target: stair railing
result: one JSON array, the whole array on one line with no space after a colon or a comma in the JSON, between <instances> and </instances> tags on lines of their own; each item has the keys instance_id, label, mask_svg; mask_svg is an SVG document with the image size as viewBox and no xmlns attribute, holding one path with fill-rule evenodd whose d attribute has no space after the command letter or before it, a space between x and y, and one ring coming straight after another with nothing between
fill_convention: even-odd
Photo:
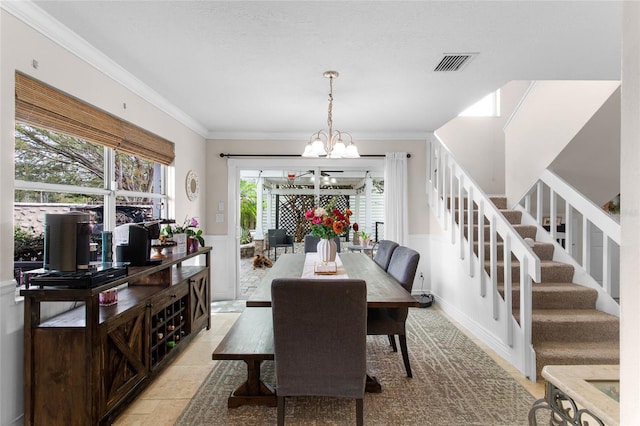
<instances>
[{"instance_id":1,"label":"stair railing","mask_svg":"<svg viewBox=\"0 0 640 426\"><path fill-rule=\"evenodd\" d=\"M531 343L532 329L532 281L539 282L541 276L540 261L529 246L495 206L490 199L456 161L453 155L436 136L429 144L427 165L428 169L428 179L427 191L430 205L443 229L449 233L452 244L458 246L460 259L470 277L476 277L478 285L477 297L484 298L488 295L491 299L492 312L487 312L504 332L498 337L505 344L512 348L516 346L523 349L519 364L523 366L523 374L535 381L535 353ZM511 313L513 304L512 297L512 286L515 278L520 284L520 302L519 319L515 322L512 313L500 318L499 312ZM498 257L498 241L503 241L503 269L504 297L499 294ZM489 238L489 265L485 266L485 233L488 227ZM520 277L512 277L512 259L518 259L520 266ZM477 210L477 235L475 229L474 206ZM477 242L477 255L474 249L474 235Z\"/></svg>"},{"instance_id":2,"label":"stair railing","mask_svg":"<svg viewBox=\"0 0 640 426\"><path fill-rule=\"evenodd\" d=\"M569 184L549 170L545 170L537 182L523 198L519 204L535 219L540 226L546 226L545 217L549 223L547 227L553 241L561 241L560 245L570 257L574 259L588 274L593 276L594 272L601 273L601 277L595 277L603 290L613 298L617 299L619 264L619 251L621 236L621 230L619 222ZM602 258L600 263L595 258L600 250ZM601 233L601 246L593 238L598 238ZM601 268L597 271L593 269L594 264ZM564 228L564 233L558 232Z\"/></svg>"}]
</instances>

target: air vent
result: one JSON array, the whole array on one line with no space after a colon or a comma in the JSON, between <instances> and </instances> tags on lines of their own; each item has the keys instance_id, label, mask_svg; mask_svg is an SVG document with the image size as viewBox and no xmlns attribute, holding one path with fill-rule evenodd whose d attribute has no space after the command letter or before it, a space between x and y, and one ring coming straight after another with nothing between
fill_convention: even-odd
<instances>
[{"instance_id":1,"label":"air vent","mask_svg":"<svg viewBox=\"0 0 640 426\"><path fill-rule=\"evenodd\" d=\"M474 53L463 53L461 54L446 54L435 68L434 71L439 72L450 72L461 71L464 67L469 62L478 54Z\"/></svg>"}]
</instances>

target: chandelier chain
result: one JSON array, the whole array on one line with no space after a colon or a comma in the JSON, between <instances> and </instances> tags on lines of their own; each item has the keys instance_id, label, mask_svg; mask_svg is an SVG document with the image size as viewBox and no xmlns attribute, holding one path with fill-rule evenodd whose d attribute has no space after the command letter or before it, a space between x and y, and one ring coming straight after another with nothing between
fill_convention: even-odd
<instances>
[{"instance_id":1,"label":"chandelier chain","mask_svg":"<svg viewBox=\"0 0 640 426\"><path fill-rule=\"evenodd\" d=\"M333 93L333 76L329 76L330 85L329 100L328 111L328 115L327 122L329 130L329 133L331 136L332 132L332 115Z\"/></svg>"}]
</instances>

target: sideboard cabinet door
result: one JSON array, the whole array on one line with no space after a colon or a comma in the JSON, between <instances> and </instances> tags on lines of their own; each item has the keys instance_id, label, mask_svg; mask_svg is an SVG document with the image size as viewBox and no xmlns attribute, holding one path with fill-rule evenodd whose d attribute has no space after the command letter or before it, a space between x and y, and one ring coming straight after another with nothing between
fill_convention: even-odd
<instances>
[{"instance_id":1,"label":"sideboard cabinet door","mask_svg":"<svg viewBox=\"0 0 640 426\"><path fill-rule=\"evenodd\" d=\"M209 270L206 269L190 278L190 296L191 326L191 331L195 333L205 327L210 328L210 312L211 306L210 297L209 274Z\"/></svg>"},{"instance_id":2,"label":"sideboard cabinet door","mask_svg":"<svg viewBox=\"0 0 640 426\"><path fill-rule=\"evenodd\" d=\"M149 367L148 352L148 310L144 304L140 304L126 312L122 316L111 321L106 325L103 345L104 355L102 376L103 394L105 398L105 406L101 413L108 412L114 407L140 382L145 379Z\"/></svg>"}]
</instances>

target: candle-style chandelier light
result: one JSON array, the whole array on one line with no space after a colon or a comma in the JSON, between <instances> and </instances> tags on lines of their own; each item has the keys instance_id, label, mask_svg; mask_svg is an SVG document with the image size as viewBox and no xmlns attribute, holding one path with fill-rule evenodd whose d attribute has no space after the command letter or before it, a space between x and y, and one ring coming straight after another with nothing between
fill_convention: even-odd
<instances>
[{"instance_id":1,"label":"candle-style chandelier light","mask_svg":"<svg viewBox=\"0 0 640 426\"><path fill-rule=\"evenodd\" d=\"M356 146L352 139L351 134L337 130L333 130L332 116L333 96L333 80L339 76L338 71L324 71L323 76L329 79L330 90L329 95L328 118L327 117L328 130L321 130L311 135L310 141L308 142L302 155L304 157L321 157L325 156L329 158L356 158L360 157ZM347 136L349 140L345 143L342 136Z\"/></svg>"}]
</instances>

